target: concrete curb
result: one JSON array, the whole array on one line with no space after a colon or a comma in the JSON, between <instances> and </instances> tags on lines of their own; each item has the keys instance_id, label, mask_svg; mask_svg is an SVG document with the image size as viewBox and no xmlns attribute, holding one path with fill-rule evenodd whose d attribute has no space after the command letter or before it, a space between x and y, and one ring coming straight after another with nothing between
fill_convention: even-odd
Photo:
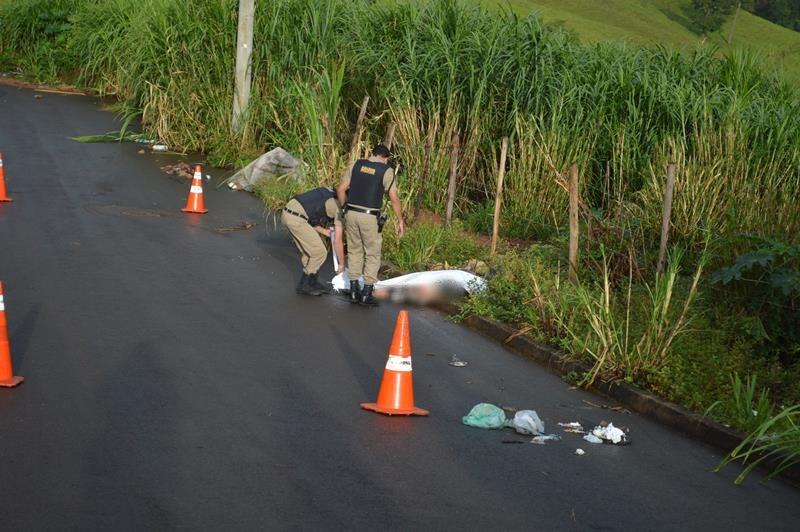
<instances>
[{"instance_id":1,"label":"concrete curb","mask_svg":"<svg viewBox=\"0 0 800 532\"><path fill-rule=\"evenodd\" d=\"M597 381L589 389L615 400L630 409L677 430L695 439L728 453L741 443L745 435L722 425L706 417L691 411L626 382L613 382ZM497 341L511 350L534 360L559 376L567 375L572 372L583 374L590 368L586 365L572 360L563 352L553 347L539 343L530 337L507 325L488 318L475 315L468 315L461 322L471 329ZM784 471L778 478L796 487L800 487L800 466L795 466ZM451 316L459 314L459 308L450 304L441 304L437 309ZM769 469L776 464L777 460L766 460L763 467Z\"/></svg>"}]
</instances>

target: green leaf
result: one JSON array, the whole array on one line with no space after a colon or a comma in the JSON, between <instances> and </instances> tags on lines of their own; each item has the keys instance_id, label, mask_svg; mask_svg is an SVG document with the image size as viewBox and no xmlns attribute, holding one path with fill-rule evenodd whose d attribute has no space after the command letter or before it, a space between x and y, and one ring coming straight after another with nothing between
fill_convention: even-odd
<instances>
[{"instance_id":1,"label":"green leaf","mask_svg":"<svg viewBox=\"0 0 800 532\"><path fill-rule=\"evenodd\" d=\"M712 284L716 284L721 283L726 285L735 280L741 280L741 268L734 266L729 267L724 267L714 272L711 276L711 280Z\"/></svg>"},{"instance_id":2,"label":"green leaf","mask_svg":"<svg viewBox=\"0 0 800 532\"><path fill-rule=\"evenodd\" d=\"M773 253L763 250L744 254L738 257L735 262L734 267L739 269L741 271L747 271L757 265L764 267L766 267L775 260L775 256Z\"/></svg>"},{"instance_id":3,"label":"green leaf","mask_svg":"<svg viewBox=\"0 0 800 532\"><path fill-rule=\"evenodd\" d=\"M790 296L794 294L800 295L800 271L794 270L779 270L771 275L769 278L769 282L772 287L780 290L786 296Z\"/></svg>"}]
</instances>

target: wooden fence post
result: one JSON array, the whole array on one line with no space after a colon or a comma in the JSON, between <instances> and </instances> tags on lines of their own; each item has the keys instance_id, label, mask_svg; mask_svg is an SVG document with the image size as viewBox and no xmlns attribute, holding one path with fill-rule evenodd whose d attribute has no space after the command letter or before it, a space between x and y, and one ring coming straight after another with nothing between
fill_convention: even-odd
<instances>
[{"instance_id":1,"label":"wooden fence post","mask_svg":"<svg viewBox=\"0 0 800 532\"><path fill-rule=\"evenodd\" d=\"M671 215L675 177L675 162L669 162L667 169L667 178L664 197L661 237L658 262L657 269L658 273L663 273L665 266Z\"/></svg>"},{"instance_id":2,"label":"wooden fence post","mask_svg":"<svg viewBox=\"0 0 800 532\"><path fill-rule=\"evenodd\" d=\"M393 122L389 124L384 142L383 143L387 148L391 150L393 143L393 139L395 131L396 126L397 125Z\"/></svg>"},{"instance_id":3,"label":"wooden fence post","mask_svg":"<svg viewBox=\"0 0 800 532\"><path fill-rule=\"evenodd\" d=\"M427 183L431 155L435 138L435 129L429 126L429 129L424 150L424 155L423 164L420 175L419 180L416 202L414 212L414 223L418 219L424 196L424 190Z\"/></svg>"},{"instance_id":4,"label":"wooden fence post","mask_svg":"<svg viewBox=\"0 0 800 532\"><path fill-rule=\"evenodd\" d=\"M363 123L367 110L368 104L370 99L369 95L366 94L362 102L351 143L349 154L349 162L348 166L351 166L355 161L358 156L358 144L361 138Z\"/></svg>"},{"instance_id":5,"label":"wooden fence post","mask_svg":"<svg viewBox=\"0 0 800 532\"><path fill-rule=\"evenodd\" d=\"M504 137L502 141L500 158L497 179L497 184L495 204L493 223L493 229L491 243L491 255L496 252L497 241L499 236L499 227L501 211L503 186L508 145L508 137Z\"/></svg>"},{"instance_id":6,"label":"wooden fence post","mask_svg":"<svg viewBox=\"0 0 800 532\"><path fill-rule=\"evenodd\" d=\"M446 224L449 225L451 221L456 189L456 182L458 162L458 155L460 140L458 132L454 132L452 139L450 172L448 186L448 192L446 208Z\"/></svg>"},{"instance_id":7,"label":"wooden fence post","mask_svg":"<svg viewBox=\"0 0 800 532\"><path fill-rule=\"evenodd\" d=\"M578 254L579 222L578 218L579 210L578 171L577 164L573 163L569 169L569 278L571 282L577 282L578 278Z\"/></svg>"}]
</instances>

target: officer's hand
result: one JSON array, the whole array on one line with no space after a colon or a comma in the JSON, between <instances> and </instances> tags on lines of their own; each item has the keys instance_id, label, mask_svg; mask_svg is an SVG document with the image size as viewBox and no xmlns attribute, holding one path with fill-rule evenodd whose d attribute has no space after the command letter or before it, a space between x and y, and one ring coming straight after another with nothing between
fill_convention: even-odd
<instances>
[{"instance_id":1,"label":"officer's hand","mask_svg":"<svg viewBox=\"0 0 800 532\"><path fill-rule=\"evenodd\" d=\"M403 238L404 234L404 224L402 220L399 220L395 225L398 238Z\"/></svg>"}]
</instances>

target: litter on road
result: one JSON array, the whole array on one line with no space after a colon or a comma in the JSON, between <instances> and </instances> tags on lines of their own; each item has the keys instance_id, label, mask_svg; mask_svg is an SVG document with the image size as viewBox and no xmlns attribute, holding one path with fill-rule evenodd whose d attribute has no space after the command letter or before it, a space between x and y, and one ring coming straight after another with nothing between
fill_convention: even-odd
<instances>
[{"instance_id":1,"label":"litter on road","mask_svg":"<svg viewBox=\"0 0 800 532\"><path fill-rule=\"evenodd\" d=\"M580 434L584 434L585 431L582 425L578 422L573 422L563 423L559 422L558 425L562 427L564 432Z\"/></svg>"},{"instance_id":2,"label":"litter on road","mask_svg":"<svg viewBox=\"0 0 800 532\"><path fill-rule=\"evenodd\" d=\"M279 147L265 153L237 172L226 181L231 189L252 192L256 184L263 179L279 177L291 177L298 179L304 175L308 167L306 163L294 157L289 152Z\"/></svg>"},{"instance_id":3,"label":"litter on road","mask_svg":"<svg viewBox=\"0 0 800 532\"><path fill-rule=\"evenodd\" d=\"M577 448L574 454L578 455L580 456L585 455L585 451L583 449L579 448Z\"/></svg>"},{"instance_id":4,"label":"litter on road","mask_svg":"<svg viewBox=\"0 0 800 532\"><path fill-rule=\"evenodd\" d=\"M549 441L560 441L560 436L553 434L548 435L543 435L537 436L532 439L530 443L541 445L545 444Z\"/></svg>"},{"instance_id":5,"label":"litter on road","mask_svg":"<svg viewBox=\"0 0 800 532\"><path fill-rule=\"evenodd\" d=\"M469 364L465 361L459 359L457 355L453 354L449 363L447 363L451 366L458 367L464 367L468 365Z\"/></svg>"},{"instance_id":6,"label":"litter on road","mask_svg":"<svg viewBox=\"0 0 800 532\"><path fill-rule=\"evenodd\" d=\"M481 403L474 406L468 414L461 419L465 425L485 429L501 429L506 427L513 428L519 434L535 436L529 443L543 445L551 441L559 441L561 437L554 434L545 434L545 425L534 410L521 410L516 412L512 420L507 420L504 409L488 403ZM503 443L512 443L517 440L504 440Z\"/></svg>"},{"instance_id":7,"label":"litter on road","mask_svg":"<svg viewBox=\"0 0 800 532\"><path fill-rule=\"evenodd\" d=\"M586 441L590 443L597 444L602 444L603 440L593 434L587 434L582 438Z\"/></svg>"},{"instance_id":8,"label":"litter on road","mask_svg":"<svg viewBox=\"0 0 800 532\"><path fill-rule=\"evenodd\" d=\"M190 181L193 177L193 169L188 163L184 162L180 162L174 165L166 165L161 167L161 170L165 172L166 174L180 178L180 179Z\"/></svg>"},{"instance_id":9,"label":"litter on road","mask_svg":"<svg viewBox=\"0 0 800 532\"><path fill-rule=\"evenodd\" d=\"M621 429L613 425L613 423L599 425L593 429L591 434L584 437L584 439L593 443L611 443L617 445L625 445L629 443L629 438L627 433ZM599 442L589 438L591 435L600 440Z\"/></svg>"},{"instance_id":10,"label":"litter on road","mask_svg":"<svg viewBox=\"0 0 800 532\"><path fill-rule=\"evenodd\" d=\"M238 231L244 231L249 230L256 226L257 224L249 222L242 222L239 224L234 226L217 228L216 231L219 233L226 233Z\"/></svg>"},{"instance_id":11,"label":"litter on road","mask_svg":"<svg viewBox=\"0 0 800 532\"><path fill-rule=\"evenodd\" d=\"M534 410L523 410L516 412L511 424L518 433L526 435L541 435L545 433L545 427L543 422Z\"/></svg>"},{"instance_id":12,"label":"litter on road","mask_svg":"<svg viewBox=\"0 0 800 532\"><path fill-rule=\"evenodd\" d=\"M486 403L481 403L474 406L467 415L462 418L462 423L468 426L485 429L503 429L506 425L506 416L503 410L494 405Z\"/></svg>"}]
</instances>

